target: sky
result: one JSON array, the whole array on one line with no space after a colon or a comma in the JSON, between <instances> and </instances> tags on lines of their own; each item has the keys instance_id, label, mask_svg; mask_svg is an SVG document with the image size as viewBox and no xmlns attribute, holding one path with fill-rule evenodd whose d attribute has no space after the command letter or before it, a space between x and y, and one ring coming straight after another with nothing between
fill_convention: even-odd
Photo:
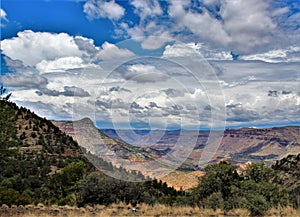
<instances>
[{"instance_id":1,"label":"sky","mask_svg":"<svg viewBox=\"0 0 300 217\"><path fill-rule=\"evenodd\" d=\"M146 0L126 0L1 0L1 67L0 82L12 92L11 100L22 106L26 106L42 117L58 120L74 120L89 116L100 128L173 129L220 129L234 127L265 127L300 124L300 0L176 0L172 1Z\"/></svg>"}]
</instances>

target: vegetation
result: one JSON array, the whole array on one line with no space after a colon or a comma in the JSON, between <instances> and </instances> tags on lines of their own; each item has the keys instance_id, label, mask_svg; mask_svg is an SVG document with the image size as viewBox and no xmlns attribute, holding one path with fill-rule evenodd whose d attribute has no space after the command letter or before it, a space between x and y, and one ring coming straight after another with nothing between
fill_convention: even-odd
<instances>
[{"instance_id":1,"label":"vegetation","mask_svg":"<svg viewBox=\"0 0 300 217\"><path fill-rule=\"evenodd\" d=\"M273 169L266 167L263 163L255 164L250 164L247 169L239 173L238 174L237 167L227 162L221 162L218 164L211 165L206 168L206 175L202 178L200 183L193 193L196 198L199 206L207 208L220 209L227 211L238 208L247 209L255 216L262 215L271 208L275 208L288 205L289 201L287 200L286 196L275 184L270 181L275 175Z\"/></svg>"},{"instance_id":2,"label":"vegetation","mask_svg":"<svg viewBox=\"0 0 300 217\"><path fill-rule=\"evenodd\" d=\"M57 181L59 177L63 178L65 182L67 176L73 169L72 167L81 168L81 171L77 170L75 175L83 177L88 173L94 170L92 166L81 153L76 142L70 137L59 131L51 122L39 117L25 108L18 108L17 105L6 100L0 100L0 167L5 169L0 170L0 204L4 203L9 205L14 204L16 205L43 202L53 202L53 198L48 194L59 189L53 188L53 183ZM72 191L71 186L67 186L71 188L60 189L65 192L55 197L56 202L68 196L66 195ZM72 185L76 184L75 181Z\"/></svg>"},{"instance_id":3,"label":"vegetation","mask_svg":"<svg viewBox=\"0 0 300 217\"><path fill-rule=\"evenodd\" d=\"M108 204L121 201L127 203L137 203L144 202L152 204L159 200L163 201L170 197L176 197L183 192L178 192L163 183L156 180L150 180L144 183L133 183L117 180L98 172L82 153L77 143L69 136L62 132L55 126L51 122L39 117L24 107L19 108L15 103L0 99L0 168L6 168L0 171L0 204L15 205L21 205L43 203L49 205L53 204L62 205L77 205L82 206L88 204L92 205L97 204ZM130 173L121 168L116 168L110 163L106 162L101 159L95 159L99 165L127 176L135 176L139 179L145 179L141 173Z\"/></svg>"},{"instance_id":4,"label":"vegetation","mask_svg":"<svg viewBox=\"0 0 300 217\"><path fill-rule=\"evenodd\" d=\"M121 168L117 168L101 159L89 155L89 159L106 169L129 176L135 176L146 181L137 183L120 181L107 176L97 170L82 153L77 143L69 136L62 132L49 121L36 115L27 109L10 102L7 97L3 97L4 91L2 86L0 104L0 169L0 205L5 204L9 206L33 204L83 206L91 206L117 204L137 206L168 206L189 207L187 212L192 215L196 209L213 210L229 214L239 210L244 210L254 216L263 215L270 210L288 206L299 207L300 189L299 178L300 156L289 156L276 163L273 168L267 167L262 163L248 165L246 169L241 171L238 167L226 162L210 165L205 168L205 176L200 178L198 187L189 191L177 191L161 181L147 179L143 177L141 173L131 173ZM167 213L172 215L173 209ZM192 207L197 207L192 211Z\"/></svg>"},{"instance_id":5,"label":"vegetation","mask_svg":"<svg viewBox=\"0 0 300 217\"><path fill-rule=\"evenodd\" d=\"M136 211L132 211L132 204L126 204L121 202L119 203L114 203L107 206L103 205L88 206L77 208L79 207L67 206L44 206L43 204L39 204L36 206L29 205L9 208L7 207L0 208L0 216L23 217L54 217L52 216L61 217L89 217L118 216L122 217L127 216L145 216L149 217L166 216L189 216L206 217L210 216L219 217L224 217L224 212L219 209L215 210L209 209L203 209L198 207L184 206L179 206L173 207L161 204L151 205L143 203L135 205ZM264 216L269 217L278 217L282 216L289 217L293 217L300 216L300 212L290 207L279 209L272 209L267 211ZM235 209L228 212L226 216L245 217L250 217L251 213L245 209Z\"/></svg>"},{"instance_id":6,"label":"vegetation","mask_svg":"<svg viewBox=\"0 0 300 217\"><path fill-rule=\"evenodd\" d=\"M273 182L275 183L288 193L289 197L289 201L291 201L293 207L300 207L300 154L296 155L290 155L285 158L284 158L279 161L277 161L273 168L277 175L274 179Z\"/></svg>"},{"instance_id":7,"label":"vegetation","mask_svg":"<svg viewBox=\"0 0 300 217\"><path fill-rule=\"evenodd\" d=\"M7 93L6 87L5 89L2 84L0 87L0 100L8 101L12 93Z\"/></svg>"}]
</instances>

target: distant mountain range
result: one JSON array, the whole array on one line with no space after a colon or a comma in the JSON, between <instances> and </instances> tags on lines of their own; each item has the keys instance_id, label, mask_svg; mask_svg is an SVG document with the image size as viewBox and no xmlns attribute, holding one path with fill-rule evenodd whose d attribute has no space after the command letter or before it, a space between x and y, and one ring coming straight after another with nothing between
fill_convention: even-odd
<instances>
[{"instance_id":1,"label":"distant mountain range","mask_svg":"<svg viewBox=\"0 0 300 217\"><path fill-rule=\"evenodd\" d=\"M226 159L228 159L237 164L242 164L250 161L252 162L263 161L268 164L272 164L276 161L290 154L296 154L300 152L300 127L296 126L288 126L284 127L277 127L261 129L252 128L230 129L225 130L222 140L214 159L214 162ZM178 140L179 135L181 137L180 141L183 143L190 139L191 131L186 131L174 130L176 131L155 132L158 134L163 134L163 136L154 144L150 147L160 150L165 150L172 147ZM201 155L203 149L206 145L209 135L209 131L199 131L197 142L193 151L190 156L188 162L196 166ZM118 130L118 131L111 129L103 129L102 132L111 137L120 139L129 132L125 130ZM134 131L139 135L146 135L150 131L140 130Z\"/></svg>"},{"instance_id":2,"label":"distant mountain range","mask_svg":"<svg viewBox=\"0 0 300 217\"><path fill-rule=\"evenodd\" d=\"M233 161L242 162L249 160L250 161L260 161L262 160L271 164L275 163L275 161L280 159L290 154L296 154L300 152L300 126L287 126L285 127L276 127L264 129L245 128L237 130L226 130L221 144L219 149L219 153L227 154Z\"/></svg>"}]
</instances>

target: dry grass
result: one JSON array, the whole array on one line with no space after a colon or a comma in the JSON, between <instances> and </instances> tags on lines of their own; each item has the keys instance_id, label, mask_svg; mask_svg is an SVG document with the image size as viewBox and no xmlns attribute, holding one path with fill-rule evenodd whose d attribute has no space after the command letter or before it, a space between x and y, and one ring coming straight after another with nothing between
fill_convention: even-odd
<instances>
[{"instance_id":1,"label":"dry grass","mask_svg":"<svg viewBox=\"0 0 300 217\"><path fill-rule=\"evenodd\" d=\"M131 211L133 206L122 203L118 203L116 204L112 204L108 206L99 205L93 206L87 206L83 208L72 207L68 206L55 206L47 207L41 204L34 206L17 207L15 206L8 208L0 208L0 217L89 217L122 216L145 216L149 217L168 216L188 216L207 217L211 216L218 217L230 216L235 217L245 217L250 216L250 212L248 210L240 209L233 210L228 212L225 216L223 211L219 210L214 211L210 209L201 209L198 207L188 207L184 206L180 207L175 207L167 206L159 204L153 206L146 204L138 204L136 207L136 212ZM265 216L268 217L300 217L300 210L295 210L290 207L285 208L272 209L267 212Z\"/></svg>"}]
</instances>

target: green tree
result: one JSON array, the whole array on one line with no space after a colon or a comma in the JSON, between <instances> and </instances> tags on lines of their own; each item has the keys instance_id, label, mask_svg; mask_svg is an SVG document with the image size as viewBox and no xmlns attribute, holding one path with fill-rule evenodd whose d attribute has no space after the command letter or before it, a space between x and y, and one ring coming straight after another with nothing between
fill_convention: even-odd
<instances>
[{"instance_id":1,"label":"green tree","mask_svg":"<svg viewBox=\"0 0 300 217\"><path fill-rule=\"evenodd\" d=\"M7 93L7 89L2 86L4 85L1 85L0 88L0 100L8 101L11 96L11 93L8 93L7 95L6 91Z\"/></svg>"},{"instance_id":2,"label":"green tree","mask_svg":"<svg viewBox=\"0 0 300 217\"><path fill-rule=\"evenodd\" d=\"M202 206L207 206L214 209L219 208L224 208L224 210L229 210L233 208L235 204L231 203L225 203L224 206L221 202L219 207L213 206L215 207L210 207L208 201L215 197L214 193L221 196L220 201L229 201L234 196L232 190L233 187L239 187L240 182L241 178L237 172L237 166L232 165L229 163L224 161L217 164L210 165L205 168L206 175L201 178L199 186L195 189L194 193L196 196L196 200L198 200L198 204Z\"/></svg>"},{"instance_id":3,"label":"green tree","mask_svg":"<svg viewBox=\"0 0 300 217\"><path fill-rule=\"evenodd\" d=\"M243 173L244 179L248 180L252 180L256 182L256 183L263 182L269 182L276 174L274 170L272 168L265 166L263 162L259 162L261 163L253 163L248 165L246 169Z\"/></svg>"}]
</instances>

